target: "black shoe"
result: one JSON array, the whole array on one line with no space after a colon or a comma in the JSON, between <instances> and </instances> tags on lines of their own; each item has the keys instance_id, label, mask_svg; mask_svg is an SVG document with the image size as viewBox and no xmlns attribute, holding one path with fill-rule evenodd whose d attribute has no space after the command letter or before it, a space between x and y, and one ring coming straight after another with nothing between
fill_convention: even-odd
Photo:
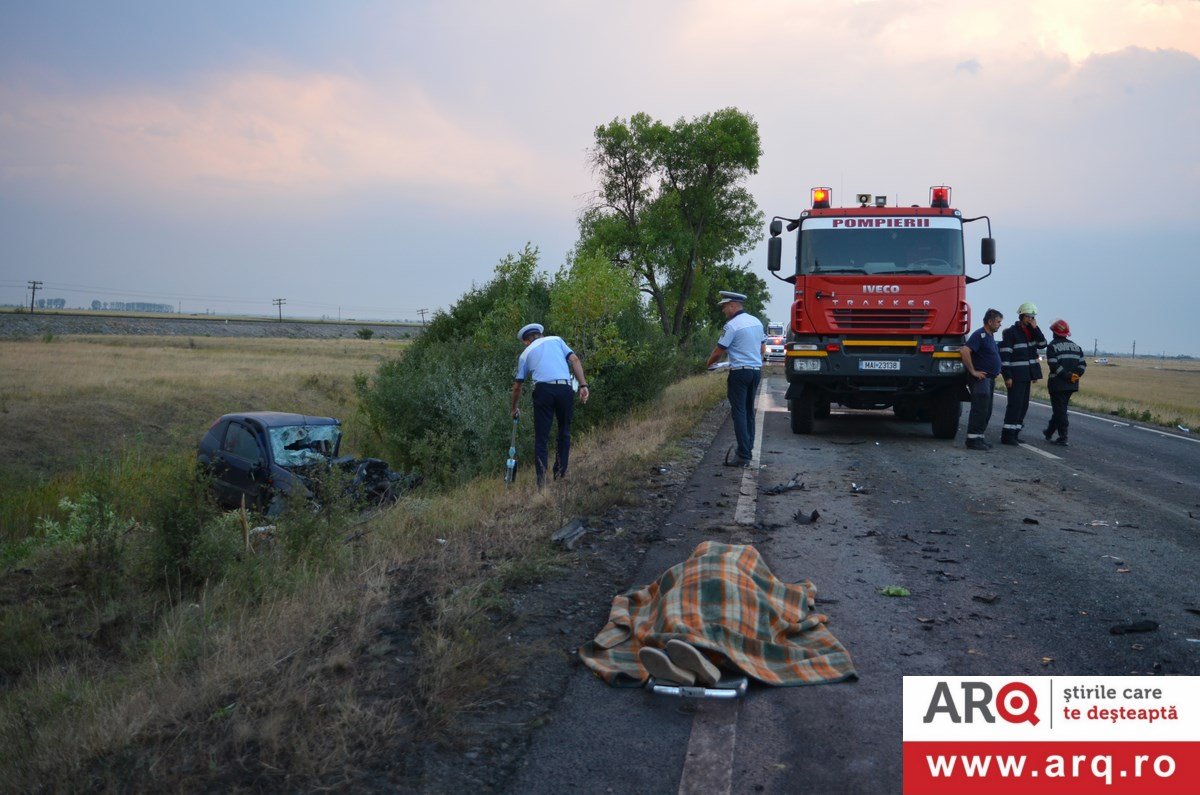
<instances>
[{"instance_id":1,"label":"black shoe","mask_svg":"<svg viewBox=\"0 0 1200 795\"><path fill-rule=\"evenodd\" d=\"M1015 433L1004 432L1000 440L1000 444L1016 446L1019 442Z\"/></svg>"},{"instance_id":2,"label":"black shoe","mask_svg":"<svg viewBox=\"0 0 1200 795\"><path fill-rule=\"evenodd\" d=\"M724 463L725 466L742 468L750 466L752 459L736 457L730 460L726 460Z\"/></svg>"},{"instance_id":3,"label":"black shoe","mask_svg":"<svg viewBox=\"0 0 1200 795\"><path fill-rule=\"evenodd\" d=\"M1052 443L1061 446L1069 446L1067 438L1065 436L1061 436Z\"/></svg>"},{"instance_id":4,"label":"black shoe","mask_svg":"<svg viewBox=\"0 0 1200 795\"><path fill-rule=\"evenodd\" d=\"M1054 434L1053 430L1048 429L1043 431L1043 435L1046 441L1049 442L1051 441Z\"/></svg>"},{"instance_id":5,"label":"black shoe","mask_svg":"<svg viewBox=\"0 0 1200 795\"><path fill-rule=\"evenodd\" d=\"M991 445L981 438L972 438L967 440L965 445L967 449L984 451L992 449L992 445Z\"/></svg>"}]
</instances>

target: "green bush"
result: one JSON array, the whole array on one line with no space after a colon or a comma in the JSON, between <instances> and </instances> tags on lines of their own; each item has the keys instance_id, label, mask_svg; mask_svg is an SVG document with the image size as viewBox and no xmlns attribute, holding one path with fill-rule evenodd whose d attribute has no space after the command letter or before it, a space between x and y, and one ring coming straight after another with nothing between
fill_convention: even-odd
<instances>
[{"instance_id":1,"label":"green bush","mask_svg":"<svg viewBox=\"0 0 1200 795\"><path fill-rule=\"evenodd\" d=\"M501 473L513 425L508 410L516 362L524 346L514 336L525 322L543 322L547 334L561 336L582 359L592 393L587 406L576 405L574 428L582 430L626 413L630 408L656 397L682 370L676 346L642 311L635 284L601 257L580 255L552 281L537 272L537 251L527 246L520 254L508 256L497 265L492 281L467 293L447 312L439 313L401 359L385 362L372 377L355 381L361 408L385 455L396 469L418 471L429 483L443 485L464 481L489 471ZM533 456L529 388L523 393L519 457L527 461Z\"/></svg>"},{"instance_id":2,"label":"green bush","mask_svg":"<svg viewBox=\"0 0 1200 795\"><path fill-rule=\"evenodd\" d=\"M355 335L358 338L362 340L370 340L374 335L373 329L364 327L356 330Z\"/></svg>"},{"instance_id":3,"label":"green bush","mask_svg":"<svg viewBox=\"0 0 1200 795\"><path fill-rule=\"evenodd\" d=\"M78 546L82 548L82 560L86 566L85 577L88 585L96 594L106 596L113 592L124 572L126 537L136 524L132 519L122 518L105 502L92 493L86 492L75 500L64 497L59 506L66 518L61 521L45 518L38 521L37 531L45 545Z\"/></svg>"}]
</instances>

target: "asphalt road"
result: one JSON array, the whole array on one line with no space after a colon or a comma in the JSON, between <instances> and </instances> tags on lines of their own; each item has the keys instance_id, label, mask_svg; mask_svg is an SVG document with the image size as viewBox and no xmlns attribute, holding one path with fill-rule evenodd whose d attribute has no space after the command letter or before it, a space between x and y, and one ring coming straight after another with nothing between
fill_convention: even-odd
<instances>
[{"instance_id":1,"label":"asphalt road","mask_svg":"<svg viewBox=\"0 0 1200 795\"><path fill-rule=\"evenodd\" d=\"M580 666L550 724L538 732L522 769L508 787L512 792L673 792L887 793L901 790L901 684L903 675L1047 675L1200 674L1200 441L1112 419L1073 413L1070 448L1045 444L1040 433L1049 416L1048 406L1031 406L1023 446L968 452L961 441L934 440L926 423L898 423L888 412L836 412L808 437L790 433L780 377L774 374L763 383L759 467L747 477L720 464L732 432L725 424L631 583L648 583L707 538L754 544L781 580L812 580L829 627L853 655L860 679L851 683L798 688L753 687L742 702L691 701L608 687ZM1151 633L1111 634L1112 626L1147 619L1159 624ZM770 496L760 491L796 476L805 487ZM884 597L878 590L892 584L910 589L909 597ZM997 437L1005 403L999 398L988 435ZM795 521L815 509L821 517L810 525Z\"/></svg>"}]
</instances>

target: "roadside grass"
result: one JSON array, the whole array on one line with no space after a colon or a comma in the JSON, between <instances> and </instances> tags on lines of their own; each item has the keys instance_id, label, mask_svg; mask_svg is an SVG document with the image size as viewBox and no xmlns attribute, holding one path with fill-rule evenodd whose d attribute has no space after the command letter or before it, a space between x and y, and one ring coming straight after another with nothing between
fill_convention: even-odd
<instances>
[{"instance_id":1,"label":"roadside grass","mask_svg":"<svg viewBox=\"0 0 1200 795\"><path fill-rule=\"evenodd\" d=\"M175 451L193 449L200 436L219 415L235 411L267 409L340 417L345 425L344 448L366 453L372 441L357 421L354 375L374 369L380 361L400 355L407 343L375 340L318 340L152 337L98 335L54 338L50 341L0 341L0 412L6 428L5 455L0 463L0 542L16 542L28 535L37 517L56 514L62 496L79 496L87 479L99 470L119 468L114 477L127 482L132 475L152 489L162 458Z\"/></svg>"},{"instance_id":2,"label":"roadside grass","mask_svg":"<svg viewBox=\"0 0 1200 795\"><path fill-rule=\"evenodd\" d=\"M1200 432L1200 361L1145 358L1132 359L1109 356L1110 365L1098 365L1089 355L1087 371L1080 384L1081 388L1072 398L1072 407L1173 428L1181 424L1195 432ZM1033 397L1049 402L1049 396L1044 379L1035 386Z\"/></svg>"},{"instance_id":3,"label":"roadside grass","mask_svg":"<svg viewBox=\"0 0 1200 795\"><path fill-rule=\"evenodd\" d=\"M35 609L55 596L45 593L2 615L0 631L30 658L9 660L0 695L0 777L17 790L157 786L202 779L212 785L300 788L351 781L368 760L410 754L418 742L455 743L458 717L486 705L492 688L520 666L520 653L504 641L506 627L515 619L505 589L544 578L571 565L548 536L572 517L599 513L628 500L635 480L724 395L724 380L703 374L675 384L658 400L612 426L594 429L573 444L571 477L539 493L526 470L511 488L503 485L501 452L494 473L448 492L415 495L366 520L315 517L328 543L289 552L287 519L245 549L234 513L205 527L218 564L198 588L166 581L158 594L114 592L81 598L81 625L50 628ZM85 563L80 546L40 549L28 569L41 573L55 561L67 579ZM121 539L132 559L145 558L146 529L137 525ZM52 647L63 633L86 637L69 649Z\"/></svg>"}]
</instances>

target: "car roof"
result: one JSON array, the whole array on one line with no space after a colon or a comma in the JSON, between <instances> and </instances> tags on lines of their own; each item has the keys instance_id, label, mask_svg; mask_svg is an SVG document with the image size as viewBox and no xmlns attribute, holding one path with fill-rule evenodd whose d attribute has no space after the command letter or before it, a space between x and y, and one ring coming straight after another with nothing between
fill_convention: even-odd
<instances>
[{"instance_id":1,"label":"car roof","mask_svg":"<svg viewBox=\"0 0 1200 795\"><path fill-rule=\"evenodd\" d=\"M267 428L302 425L317 426L340 425L340 420L335 418L314 416L293 413L270 411L255 411L227 414L222 416L217 422L229 420L248 420L261 426Z\"/></svg>"}]
</instances>

